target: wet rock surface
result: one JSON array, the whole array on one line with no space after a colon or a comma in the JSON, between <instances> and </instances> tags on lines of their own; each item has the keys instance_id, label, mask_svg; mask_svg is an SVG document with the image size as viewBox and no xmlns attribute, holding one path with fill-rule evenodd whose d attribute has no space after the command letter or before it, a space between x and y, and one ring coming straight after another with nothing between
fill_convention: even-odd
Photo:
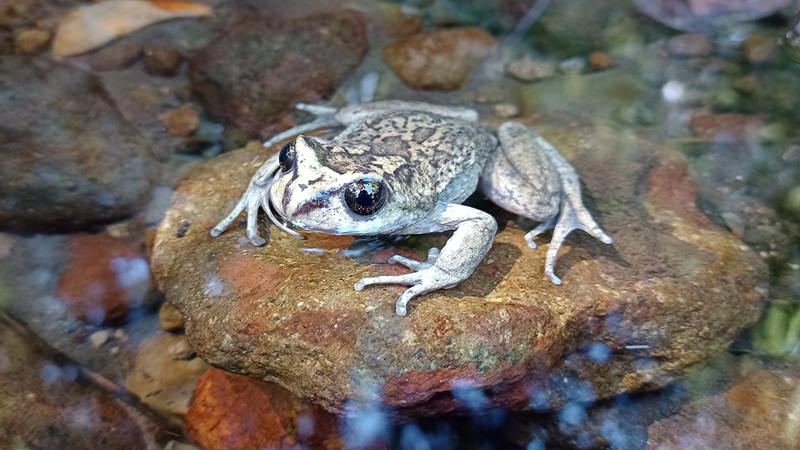
<instances>
[{"instance_id":1,"label":"wet rock surface","mask_svg":"<svg viewBox=\"0 0 800 450\"><path fill-rule=\"evenodd\" d=\"M355 293L352 286L361 276L401 273L404 269L384 263L394 251L420 259L429 246L445 244L445 235L427 235L388 244L377 240L312 234L303 242L271 229L269 245L256 249L245 239L242 227L235 227L216 239L207 232L229 210L267 155L258 149L230 153L197 169L180 185L156 239L153 266L160 288L185 317L187 336L198 354L216 367L275 382L331 411L344 412L348 398L359 404L383 404L398 416L429 415L465 410L465 403L449 391L462 386L484 390L487 404L516 409L530 408L532 395L542 399L547 410L573 402L572 391L549 382L556 373L587 387L593 399L661 387L725 347L738 332L756 320L761 296L756 287L764 281L765 266L734 237L696 209L694 188L683 159L646 141L601 128L535 126L571 160L580 174L600 223L616 241L612 249L576 232L563 249L555 271L566 280L563 286L552 285L542 273L544 249L529 250L522 236L533 225L495 209L501 229L488 256L472 277L452 290L436 292L412 302L408 317L395 316L393 303L404 288L390 285Z\"/></svg>"},{"instance_id":2,"label":"wet rock surface","mask_svg":"<svg viewBox=\"0 0 800 450\"><path fill-rule=\"evenodd\" d=\"M316 406L300 400L289 392L275 384L225 372L212 368L201 377L191 407L187 416L186 427L190 436L207 450L224 449L258 450L265 448L295 449L308 448L329 450L344 449L344 445L338 436L337 417Z\"/></svg>"},{"instance_id":3,"label":"wet rock surface","mask_svg":"<svg viewBox=\"0 0 800 450\"><path fill-rule=\"evenodd\" d=\"M786 364L773 361L762 363L755 361L745 361L732 376L737 380L725 388L723 392L703 396L682 406L675 414L654 423L647 429L649 438L646 448L650 450L676 450L690 448L741 449L766 450L773 449L788 450L800 447L800 419L796 415L797 403L800 398L800 368L795 364Z\"/></svg>"},{"instance_id":4,"label":"wet rock surface","mask_svg":"<svg viewBox=\"0 0 800 450\"><path fill-rule=\"evenodd\" d=\"M267 15L244 20L235 24L230 31L189 59L189 74L193 89L210 114L225 119L248 133L257 133L278 122L296 102L315 102L331 92L344 75L350 72L360 63L368 48L365 17L356 11L345 10L332 13L321 13L299 19L290 19Z\"/></svg>"},{"instance_id":5,"label":"wet rock surface","mask_svg":"<svg viewBox=\"0 0 800 450\"><path fill-rule=\"evenodd\" d=\"M477 28L454 28L422 32L398 40L385 47L382 54L385 62L407 85L420 89L454 90L462 86L476 68L489 54L495 43L495 39L485 31Z\"/></svg>"},{"instance_id":6,"label":"wet rock surface","mask_svg":"<svg viewBox=\"0 0 800 450\"><path fill-rule=\"evenodd\" d=\"M85 379L78 379L78 368L67 364L59 364L49 359L44 352L18 332L0 315L0 402L3 406L0 416L0 441L4 448L60 449L144 449L157 448L153 437L154 427L129 407L114 399L112 395L88 384Z\"/></svg>"},{"instance_id":7,"label":"wet rock surface","mask_svg":"<svg viewBox=\"0 0 800 450\"><path fill-rule=\"evenodd\" d=\"M4 159L0 167L0 227L28 233L78 230L121 219L134 213L146 198L157 169L146 144L132 127L121 117L98 80L82 71L59 64L45 61L34 63L6 56L0 63L0 93L4 99L0 104L0 138Z\"/></svg>"}]
</instances>

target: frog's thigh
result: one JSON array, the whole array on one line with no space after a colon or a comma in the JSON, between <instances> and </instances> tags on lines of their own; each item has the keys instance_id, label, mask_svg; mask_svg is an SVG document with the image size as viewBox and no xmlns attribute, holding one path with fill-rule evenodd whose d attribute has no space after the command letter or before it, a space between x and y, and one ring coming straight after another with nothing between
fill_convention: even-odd
<instances>
[{"instance_id":1,"label":"frog's thigh","mask_svg":"<svg viewBox=\"0 0 800 450\"><path fill-rule=\"evenodd\" d=\"M557 171L542 148L526 134L512 131L511 134L502 128L503 132L499 133L500 146L484 168L479 183L479 189L496 204L511 212L542 222L546 222L558 215L562 192L562 185Z\"/></svg>"}]
</instances>

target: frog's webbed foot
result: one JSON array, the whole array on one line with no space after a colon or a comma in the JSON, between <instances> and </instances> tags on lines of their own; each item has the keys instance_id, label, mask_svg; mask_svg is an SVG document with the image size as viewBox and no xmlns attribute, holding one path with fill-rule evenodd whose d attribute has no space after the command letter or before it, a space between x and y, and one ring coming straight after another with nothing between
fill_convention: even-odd
<instances>
[{"instance_id":1,"label":"frog's webbed foot","mask_svg":"<svg viewBox=\"0 0 800 450\"><path fill-rule=\"evenodd\" d=\"M603 232L587 210L582 204L574 205L568 194L562 204L562 210L559 216L539 224L536 228L524 236L530 248L536 248L535 237L547 230L552 228L554 231L546 254L545 265L545 273L554 284L558 285L562 283L561 279L553 273L559 249L569 234L574 230L579 229L584 231L606 244L613 244L613 239Z\"/></svg>"},{"instance_id":2,"label":"frog's webbed foot","mask_svg":"<svg viewBox=\"0 0 800 450\"><path fill-rule=\"evenodd\" d=\"M370 285L381 284L397 284L410 286L396 301L396 314L406 315L408 302L418 296L441 289L452 288L469 277L484 258L490 247L497 228L496 221L487 213L459 204L449 204L433 213L422 223L403 231L409 234L444 231L456 229L441 251L434 247L429 250L427 262L418 261L398 255L391 256L388 262L401 264L415 271L407 274L369 277L360 279L354 286L358 292Z\"/></svg>"},{"instance_id":3,"label":"frog's webbed foot","mask_svg":"<svg viewBox=\"0 0 800 450\"><path fill-rule=\"evenodd\" d=\"M355 290L360 291L366 286L378 284L390 284L411 285L398 299L396 303L396 314L403 316L407 314L407 303L415 297L441 289L448 289L455 286L469 276L472 272L465 274L456 274L450 273L430 262L412 262L423 268L412 273L400 275L391 275L362 278L355 285ZM414 261L403 258L406 262L400 262L415 270L405 263Z\"/></svg>"},{"instance_id":4,"label":"frog's webbed foot","mask_svg":"<svg viewBox=\"0 0 800 450\"><path fill-rule=\"evenodd\" d=\"M242 212L246 213L247 219L246 234L249 240L256 246L263 246L267 241L259 236L257 222L259 209L263 209L274 224L294 237L300 239L305 239L302 235L291 229L275 217L270 206L270 191L275 173L278 169L278 154L265 161L253 177L247 189L239 201L227 216L211 229L210 233L213 237L217 237L225 231Z\"/></svg>"},{"instance_id":5,"label":"frog's webbed foot","mask_svg":"<svg viewBox=\"0 0 800 450\"><path fill-rule=\"evenodd\" d=\"M258 212L261 207L260 195L267 195L261 193L259 189L252 190L248 189L230 213L211 230L210 234L214 237L218 236L228 228L241 212L246 211L247 219L246 235L253 245L258 246L263 246L267 241L259 235L257 227L257 218Z\"/></svg>"},{"instance_id":6,"label":"frog's webbed foot","mask_svg":"<svg viewBox=\"0 0 800 450\"><path fill-rule=\"evenodd\" d=\"M559 249L568 235L575 229L583 230L606 244L610 244L614 241L602 231L582 202L580 181L577 172L558 152L552 145L532 130L519 123L509 122L503 124L498 131L501 146L494 158L485 168L481 180L480 189L496 203L510 211L541 222L537 227L524 236L530 248L536 248L535 237L550 229L554 229L553 236L546 254L545 273L555 285L561 284L561 279L553 273Z\"/></svg>"},{"instance_id":7,"label":"frog's webbed foot","mask_svg":"<svg viewBox=\"0 0 800 450\"><path fill-rule=\"evenodd\" d=\"M387 260L391 264L398 263L411 269L416 271L420 271L428 268L434 265L439 256L440 252L438 248L434 247L429 249L427 261L419 261L404 257L400 255L394 255Z\"/></svg>"}]
</instances>

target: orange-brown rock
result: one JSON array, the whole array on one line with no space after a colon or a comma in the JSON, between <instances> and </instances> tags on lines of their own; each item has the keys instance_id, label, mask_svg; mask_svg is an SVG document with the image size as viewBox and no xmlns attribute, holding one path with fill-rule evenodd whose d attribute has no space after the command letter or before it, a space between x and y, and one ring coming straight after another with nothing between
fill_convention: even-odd
<instances>
[{"instance_id":1,"label":"orange-brown rock","mask_svg":"<svg viewBox=\"0 0 800 450\"><path fill-rule=\"evenodd\" d=\"M736 238L697 210L694 185L682 156L641 138L600 127L535 125L569 159L582 176L587 201L601 225L616 241L609 247L577 231L563 247L555 271L565 279L562 286L553 285L542 272L548 238L541 239L543 248L529 249L523 236L533 225L494 208L500 227L492 249L472 276L453 289L438 291L411 301L408 316L395 316L394 305L404 286L379 286L355 292L352 285L363 276L404 273L408 270L385 262L393 252L420 259L431 245L441 247L448 237L443 234L421 235L399 241L306 233L308 239L301 242L271 226L260 231L271 240L265 247L254 247L244 236L243 218L217 239L209 236L209 229L229 211L270 152L254 148L228 154L197 168L177 189L171 207L161 225L154 250L154 270L165 295L185 316L187 336L198 354L213 365L280 384L298 396L309 398L334 413L380 402L398 416L432 415L465 410L469 406L449 391L455 386L471 386L485 393L485 407L530 408L533 391L545 396L547 408L559 408L569 401L568 394L549 383L561 374L590 385L594 399L663 387L726 347L735 336L758 318L760 285L767 275L763 262ZM598 346L605 357L597 358L586 350Z\"/></svg>"},{"instance_id":2,"label":"orange-brown rock","mask_svg":"<svg viewBox=\"0 0 800 450\"><path fill-rule=\"evenodd\" d=\"M302 401L278 385L210 368L200 379L193 402L186 417L186 429L190 436L207 450L255 450L270 448L285 450L307 448L326 450L336 450L345 448L337 433L337 418L314 405Z\"/></svg>"},{"instance_id":3,"label":"orange-brown rock","mask_svg":"<svg viewBox=\"0 0 800 450\"><path fill-rule=\"evenodd\" d=\"M455 28L422 32L397 40L383 49L383 59L402 80L411 87L422 89L454 90L462 86L476 68L489 54L495 43L495 39L483 30L476 28Z\"/></svg>"},{"instance_id":4,"label":"orange-brown rock","mask_svg":"<svg viewBox=\"0 0 800 450\"><path fill-rule=\"evenodd\" d=\"M149 264L136 247L121 240L104 234L85 234L72 236L67 241L69 258L67 267L61 275L57 287L56 294L76 317L91 323L119 323L125 319L130 309L141 306L145 295L150 286Z\"/></svg>"}]
</instances>

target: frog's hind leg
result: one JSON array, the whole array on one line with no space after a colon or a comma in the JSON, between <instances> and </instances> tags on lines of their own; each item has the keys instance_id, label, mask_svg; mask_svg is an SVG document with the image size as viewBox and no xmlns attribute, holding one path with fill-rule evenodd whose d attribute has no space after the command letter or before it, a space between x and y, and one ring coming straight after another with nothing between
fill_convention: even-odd
<instances>
[{"instance_id":1,"label":"frog's hind leg","mask_svg":"<svg viewBox=\"0 0 800 450\"><path fill-rule=\"evenodd\" d=\"M575 229L583 230L606 244L610 244L614 241L602 231L582 202L579 177L576 171L558 152L552 145L532 130L518 123L508 122L500 127L498 134L501 144L493 160L488 163L481 177L480 189L494 202L510 211L541 222L535 229L526 234L525 238L531 248L536 248L535 237L547 230L554 229L552 238L546 254L545 272L554 284L561 284L561 279L553 273L558 252L566 237Z\"/></svg>"}]
</instances>

